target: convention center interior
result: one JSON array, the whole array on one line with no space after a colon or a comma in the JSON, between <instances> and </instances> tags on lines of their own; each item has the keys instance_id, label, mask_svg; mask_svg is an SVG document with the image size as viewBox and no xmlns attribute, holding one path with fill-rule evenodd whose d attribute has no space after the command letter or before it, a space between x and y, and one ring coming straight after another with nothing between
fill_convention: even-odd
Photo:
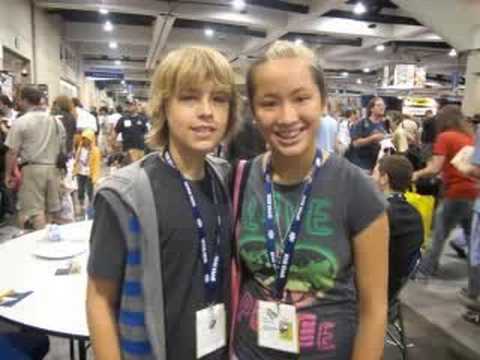
<instances>
[{"instance_id":1,"label":"convention center interior","mask_svg":"<svg viewBox=\"0 0 480 360\"><path fill-rule=\"evenodd\" d=\"M480 0L0 0L0 360L196 360L480 360Z\"/></svg>"}]
</instances>

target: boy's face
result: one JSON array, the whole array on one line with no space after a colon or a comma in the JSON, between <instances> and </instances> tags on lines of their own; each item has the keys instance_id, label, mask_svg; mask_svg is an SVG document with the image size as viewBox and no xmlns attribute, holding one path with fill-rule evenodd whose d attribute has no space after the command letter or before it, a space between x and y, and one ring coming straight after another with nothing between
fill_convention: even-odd
<instances>
[{"instance_id":1,"label":"boy's face","mask_svg":"<svg viewBox=\"0 0 480 360\"><path fill-rule=\"evenodd\" d=\"M166 111L169 134L169 143L179 148L204 154L211 152L221 142L225 135L229 116L231 95L226 91L218 87L211 81L204 82L204 84L190 88L177 90L176 94L167 102Z\"/></svg>"}]
</instances>

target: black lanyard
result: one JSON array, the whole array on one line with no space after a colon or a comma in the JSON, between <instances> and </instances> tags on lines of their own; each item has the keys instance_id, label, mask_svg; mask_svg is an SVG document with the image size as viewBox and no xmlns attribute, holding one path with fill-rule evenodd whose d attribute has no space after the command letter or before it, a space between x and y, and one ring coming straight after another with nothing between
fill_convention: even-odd
<instances>
[{"instance_id":1,"label":"black lanyard","mask_svg":"<svg viewBox=\"0 0 480 360\"><path fill-rule=\"evenodd\" d=\"M215 300L218 284L219 272L221 271L219 250L220 246L220 237L222 222L220 213L217 210L217 225L215 231L216 242L213 251L213 260L209 260L207 244L207 235L205 229L206 224L203 219L191 186L187 179L178 170L168 150L164 150L163 156L168 165L175 169L181 179L185 192L190 203L195 224L197 228L197 233L200 245L200 250L199 252L203 267L203 275L204 283L207 299L207 303L212 304ZM210 181L212 188L213 200L216 209L219 205L215 185L214 174L210 173L211 177Z\"/></svg>"},{"instance_id":2,"label":"black lanyard","mask_svg":"<svg viewBox=\"0 0 480 360\"><path fill-rule=\"evenodd\" d=\"M312 184L317 174L322 162L322 157L321 153L318 149L313 164L313 172L305 183L300 202L295 213L295 216L288 230L285 235L284 243L284 249L279 263L277 258L275 238L276 238L275 215L273 196L272 171L271 159L268 162L264 174L265 202L265 211L266 215L265 224L265 228L266 248L269 261L275 273L275 296L277 300L281 300L283 296L283 292L286 285L289 271L292 263L297 239L300 232L303 218L310 196L312 188Z\"/></svg>"}]
</instances>

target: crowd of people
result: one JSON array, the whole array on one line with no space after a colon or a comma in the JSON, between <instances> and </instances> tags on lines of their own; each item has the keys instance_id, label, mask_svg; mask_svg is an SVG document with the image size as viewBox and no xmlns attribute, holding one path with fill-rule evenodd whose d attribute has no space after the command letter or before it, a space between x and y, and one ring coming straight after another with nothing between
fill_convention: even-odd
<instances>
[{"instance_id":1,"label":"crowd of people","mask_svg":"<svg viewBox=\"0 0 480 360\"><path fill-rule=\"evenodd\" d=\"M326 81L314 53L303 45L278 40L251 66L246 75L247 108L242 108L233 70L225 57L211 48L189 47L170 52L159 64L152 79L151 93L146 112L134 102L127 103L127 110L100 108L97 115L84 109L78 100L62 96L54 100L51 109L42 106L42 93L32 88L23 88L17 100L17 114L7 99L1 98L5 187L2 192L15 204L20 226L38 229L49 223L75 221L64 208L75 198L80 208L93 205L93 225L88 266L87 312L92 348L96 359L291 359L382 359L389 308L397 301L399 292L414 273L419 282L436 275L445 241L455 226L463 226L465 241L451 243L458 255L467 258L470 282L459 294L469 310L480 311L480 254L476 178L480 179L480 139L475 145L473 128L456 105L446 105L422 121L395 113L387 117L384 99L373 96L362 119L360 109L346 109L339 117L329 105ZM418 190L438 198L431 246L423 252L426 241L422 216L404 194L417 182ZM455 157L467 147L475 148L460 159Z\"/></svg>"},{"instance_id":2,"label":"crowd of people","mask_svg":"<svg viewBox=\"0 0 480 360\"><path fill-rule=\"evenodd\" d=\"M134 101L128 102L125 113L119 105L115 110L101 107L98 113L94 109L87 111L82 105L79 99L60 96L53 100L51 107L46 106L41 92L36 88L24 87L14 103L5 95L0 95L0 118L2 141L1 160L3 181L1 187L1 219L6 222L11 215L18 217L18 224L24 229L39 229L50 223L61 223L71 222L85 215L87 207L92 205L94 189L102 178L106 176L113 170L142 157L145 150L144 137L148 130L147 116L142 112L140 104Z\"/></svg>"}]
</instances>

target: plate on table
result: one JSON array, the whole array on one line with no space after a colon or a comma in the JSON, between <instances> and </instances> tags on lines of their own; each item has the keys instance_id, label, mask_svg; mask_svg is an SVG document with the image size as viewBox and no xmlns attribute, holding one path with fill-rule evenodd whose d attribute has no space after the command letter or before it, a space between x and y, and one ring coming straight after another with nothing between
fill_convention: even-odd
<instances>
[{"instance_id":1,"label":"plate on table","mask_svg":"<svg viewBox=\"0 0 480 360\"><path fill-rule=\"evenodd\" d=\"M50 259L65 259L74 257L82 254L87 251L88 245L84 243L80 242L66 241L67 240L57 241L40 240L36 242L35 247L32 253L33 255L41 258Z\"/></svg>"}]
</instances>

